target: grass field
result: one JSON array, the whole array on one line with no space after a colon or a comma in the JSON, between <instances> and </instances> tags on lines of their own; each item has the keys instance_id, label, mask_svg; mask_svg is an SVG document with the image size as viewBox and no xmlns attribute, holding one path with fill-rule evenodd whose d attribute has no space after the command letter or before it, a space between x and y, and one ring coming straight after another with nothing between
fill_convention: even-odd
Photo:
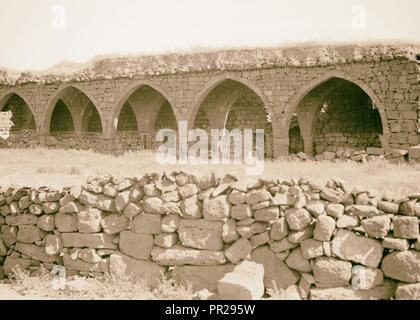
<instances>
[{"instance_id":1,"label":"grass field","mask_svg":"<svg viewBox=\"0 0 420 320\"><path fill-rule=\"evenodd\" d=\"M132 152L127 152L120 156L99 154L91 151L63 150L55 150L40 148L34 149L0 149L0 187L6 187L12 184L21 184L34 187L42 185L57 187L75 184L83 184L88 176L110 174L114 176L129 177L146 173L180 170L187 172L198 171L207 174L213 171L219 178L227 173L234 174L239 177L244 177L246 167L242 165L161 165L156 161L154 153L150 151ZM413 192L420 192L420 164L413 165L405 164L399 165L391 164L385 161L376 161L363 164L348 161L335 163L325 161L317 162L300 162L285 160L266 160L263 174L256 177L285 178L296 178L305 177L325 182L333 177L340 177L352 185L360 185L380 192L391 191L398 195L403 195Z\"/></svg>"}]
</instances>

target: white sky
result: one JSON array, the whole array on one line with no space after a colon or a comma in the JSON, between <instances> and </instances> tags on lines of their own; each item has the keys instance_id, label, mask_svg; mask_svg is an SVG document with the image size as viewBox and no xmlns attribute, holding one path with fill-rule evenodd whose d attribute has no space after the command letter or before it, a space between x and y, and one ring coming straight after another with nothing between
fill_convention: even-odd
<instances>
[{"instance_id":1,"label":"white sky","mask_svg":"<svg viewBox=\"0 0 420 320\"><path fill-rule=\"evenodd\" d=\"M199 46L210 47L237 46L277 45L287 42L294 42L319 40L326 41L350 41L380 39L400 39L412 41L420 41L420 0L147 0L0 0L0 66L21 70L26 69L44 69L67 59L78 62L85 62L99 54L117 53L121 54L147 52L163 52L169 50L186 49ZM351 11L354 5L363 5L366 9L366 30L355 30L352 26L352 20L356 14ZM66 25L64 29L53 29L52 21L58 14L51 11L55 5L63 5L66 13Z\"/></svg>"}]
</instances>

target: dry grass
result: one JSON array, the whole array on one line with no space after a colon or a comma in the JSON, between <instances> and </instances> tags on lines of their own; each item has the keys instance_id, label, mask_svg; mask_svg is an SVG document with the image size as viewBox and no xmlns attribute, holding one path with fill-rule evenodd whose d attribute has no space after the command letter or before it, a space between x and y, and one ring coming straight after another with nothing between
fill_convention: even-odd
<instances>
[{"instance_id":1,"label":"dry grass","mask_svg":"<svg viewBox=\"0 0 420 320\"><path fill-rule=\"evenodd\" d=\"M212 171L219 177L229 173L244 178L246 166L242 165L161 165L156 161L154 153L150 151L132 152L127 152L120 156L99 154L92 151L62 150L55 150L40 148L34 149L0 149L0 186L5 187L15 183L34 187L45 185L58 188L75 184L79 185L84 183L88 176L108 174L120 177L130 177L147 173L180 170L188 172L197 171L207 174ZM407 164L391 164L385 161L375 161L364 164L355 163L350 161L335 163L325 161L317 162L300 162L284 160L266 160L263 174L257 177L282 178L288 179L304 177L325 182L334 177L340 177L352 185L360 185L380 192L392 191L397 195L402 195L414 192L420 192L420 164L411 165Z\"/></svg>"},{"instance_id":2,"label":"dry grass","mask_svg":"<svg viewBox=\"0 0 420 320\"><path fill-rule=\"evenodd\" d=\"M14 269L10 279L11 285L11 289L18 292L22 295L26 295L37 296L48 299L82 300L191 300L195 298L196 294L191 288L191 286L186 286L176 283L174 280L163 277L159 285L153 288L149 287L144 281L134 281L133 278L122 273L106 274L100 277L88 278L76 276L66 278L66 287L62 290L52 288L53 275L41 265L40 269L35 274L29 275L29 272L16 268Z\"/></svg>"}]
</instances>

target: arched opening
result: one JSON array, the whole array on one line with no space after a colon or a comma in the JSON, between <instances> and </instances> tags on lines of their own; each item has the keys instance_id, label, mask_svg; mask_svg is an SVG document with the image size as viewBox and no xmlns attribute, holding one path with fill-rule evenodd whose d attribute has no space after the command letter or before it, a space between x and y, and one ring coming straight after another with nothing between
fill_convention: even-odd
<instances>
[{"instance_id":1,"label":"arched opening","mask_svg":"<svg viewBox=\"0 0 420 320\"><path fill-rule=\"evenodd\" d=\"M1 145L7 145L17 147L25 147L34 145L38 143L38 138L35 119L31 110L25 101L16 93L11 93L2 100L5 102L0 104L0 111L5 112L9 110L12 114L11 120L14 125L10 128L9 137L6 141L0 138Z\"/></svg>"},{"instance_id":2,"label":"arched opening","mask_svg":"<svg viewBox=\"0 0 420 320\"><path fill-rule=\"evenodd\" d=\"M298 119L296 115L295 114L292 118L289 128L289 153L292 154L297 154L300 152L304 152L304 143L301 134Z\"/></svg>"},{"instance_id":3,"label":"arched opening","mask_svg":"<svg viewBox=\"0 0 420 320\"><path fill-rule=\"evenodd\" d=\"M162 93L148 85L141 85L134 88L127 94L128 98L122 100L120 106L116 109L114 117L114 124L116 131L118 148L125 150L130 150L153 149L159 145L155 140L156 132L162 128L168 128L177 130L177 121L171 105ZM120 112L118 114L118 108L120 108Z\"/></svg>"},{"instance_id":4,"label":"arched opening","mask_svg":"<svg viewBox=\"0 0 420 320\"><path fill-rule=\"evenodd\" d=\"M238 81L226 79L214 86L203 100L198 109L194 122L194 128L198 128L203 129L210 133L210 129L225 129L229 130L237 129L241 130L242 138L244 137L244 129L251 129L253 132L253 148L255 152L255 145L256 129L264 129L264 139L265 157L272 157L273 153L273 132L270 118L263 102L259 96L249 87ZM233 156L233 139L231 139L231 152Z\"/></svg>"},{"instance_id":5,"label":"arched opening","mask_svg":"<svg viewBox=\"0 0 420 320\"><path fill-rule=\"evenodd\" d=\"M80 149L96 149L100 148L103 129L102 122L100 115L92 100L80 90L70 85L64 89L59 91L50 102L50 106L45 115L43 133L50 133L50 137L46 139L47 146L53 146L65 148L69 147Z\"/></svg>"},{"instance_id":6,"label":"arched opening","mask_svg":"<svg viewBox=\"0 0 420 320\"><path fill-rule=\"evenodd\" d=\"M381 137L383 132L381 116L371 98L366 92L355 83L339 78L334 77L320 84L307 93L297 106L296 113L299 122L301 134L305 145L305 153L320 154L325 151L335 152L341 149L358 150L363 150L369 147L381 147ZM289 147L290 150L294 149Z\"/></svg>"}]
</instances>

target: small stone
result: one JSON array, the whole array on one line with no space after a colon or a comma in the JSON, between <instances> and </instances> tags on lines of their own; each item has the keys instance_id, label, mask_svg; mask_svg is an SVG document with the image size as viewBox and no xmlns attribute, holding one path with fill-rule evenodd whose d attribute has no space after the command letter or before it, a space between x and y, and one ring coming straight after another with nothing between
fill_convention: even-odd
<instances>
[{"instance_id":1,"label":"small stone","mask_svg":"<svg viewBox=\"0 0 420 320\"><path fill-rule=\"evenodd\" d=\"M136 259L141 259L145 260L149 259L153 245L153 236L148 234L139 234L134 232L128 231L122 231L120 234L120 240L119 245L121 252L122 252Z\"/></svg>"},{"instance_id":2,"label":"small stone","mask_svg":"<svg viewBox=\"0 0 420 320\"><path fill-rule=\"evenodd\" d=\"M325 209L324 204L322 201L318 200L310 200L306 205L305 207L314 217L318 217L319 215L323 214Z\"/></svg>"},{"instance_id":3,"label":"small stone","mask_svg":"<svg viewBox=\"0 0 420 320\"><path fill-rule=\"evenodd\" d=\"M393 233L394 237L398 238L409 239L417 239L419 236L419 221L417 217L395 216L394 216L392 220L393 226Z\"/></svg>"},{"instance_id":4,"label":"small stone","mask_svg":"<svg viewBox=\"0 0 420 320\"><path fill-rule=\"evenodd\" d=\"M340 259L353 261L353 262L362 264L369 267L376 268L379 264L382 258L383 249L381 243L377 240L372 239L355 234L354 232L342 229L338 229L336 234L331 243L332 254Z\"/></svg>"},{"instance_id":5,"label":"small stone","mask_svg":"<svg viewBox=\"0 0 420 320\"><path fill-rule=\"evenodd\" d=\"M79 250L79 258L84 261L90 263L97 263L101 262L102 258L98 255L95 249L89 248L84 248Z\"/></svg>"},{"instance_id":6,"label":"small stone","mask_svg":"<svg viewBox=\"0 0 420 320\"><path fill-rule=\"evenodd\" d=\"M353 216L345 215L338 219L336 224L337 228L344 228L351 229L359 226L360 224L360 220L358 216Z\"/></svg>"},{"instance_id":7,"label":"small stone","mask_svg":"<svg viewBox=\"0 0 420 320\"><path fill-rule=\"evenodd\" d=\"M313 238L314 230L315 229L311 226L301 231L294 231L290 233L289 234L287 239L291 242L294 243L300 243L307 239L312 238Z\"/></svg>"},{"instance_id":8,"label":"small stone","mask_svg":"<svg viewBox=\"0 0 420 320\"><path fill-rule=\"evenodd\" d=\"M231 219L227 219L225 223L223 225L222 232L222 236L223 242L228 243L234 242L235 241L239 239L239 234L238 234L236 229L235 220Z\"/></svg>"},{"instance_id":9,"label":"small stone","mask_svg":"<svg viewBox=\"0 0 420 320\"><path fill-rule=\"evenodd\" d=\"M319 241L312 239L307 239L301 243L301 247L302 253L304 259L311 259L322 256L324 252L323 247L323 243Z\"/></svg>"},{"instance_id":10,"label":"small stone","mask_svg":"<svg viewBox=\"0 0 420 320\"><path fill-rule=\"evenodd\" d=\"M202 217L202 212L201 208L197 195L194 195L190 197L183 200L180 206L182 213L183 213L183 217L187 218L191 218L198 219Z\"/></svg>"},{"instance_id":11,"label":"small stone","mask_svg":"<svg viewBox=\"0 0 420 320\"><path fill-rule=\"evenodd\" d=\"M352 267L352 278L351 283L353 288L363 290L368 290L383 284L384 282L383 272L379 269L375 268L369 268L361 265L357 265Z\"/></svg>"},{"instance_id":12,"label":"small stone","mask_svg":"<svg viewBox=\"0 0 420 320\"><path fill-rule=\"evenodd\" d=\"M55 225L58 231L63 232L73 232L78 230L77 227L78 220L76 214L59 213L55 215Z\"/></svg>"},{"instance_id":13,"label":"small stone","mask_svg":"<svg viewBox=\"0 0 420 320\"><path fill-rule=\"evenodd\" d=\"M252 217L252 211L250 205L246 204L238 204L240 205L236 205L232 206L231 211L231 217L238 220L247 219Z\"/></svg>"},{"instance_id":14,"label":"small stone","mask_svg":"<svg viewBox=\"0 0 420 320\"><path fill-rule=\"evenodd\" d=\"M248 193L247 199L247 203L252 205L252 204L265 201L267 200L271 200L271 195L268 191L264 189L259 189L261 190L252 190L252 191Z\"/></svg>"},{"instance_id":15,"label":"small stone","mask_svg":"<svg viewBox=\"0 0 420 320\"><path fill-rule=\"evenodd\" d=\"M393 202L387 201L378 201L377 207L381 210L385 212L393 214L397 214L399 211L399 204Z\"/></svg>"},{"instance_id":16,"label":"small stone","mask_svg":"<svg viewBox=\"0 0 420 320\"><path fill-rule=\"evenodd\" d=\"M275 241L270 243L270 248L273 252L277 253L289 250L290 249L297 247L298 245L297 243L293 243L287 240L289 239L285 238L279 241Z\"/></svg>"},{"instance_id":17,"label":"small stone","mask_svg":"<svg viewBox=\"0 0 420 320\"><path fill-rule=\"evenodd\" d=\"M391 219L390 217L386 215L381 215L383 216L378 216L371 218L369 218L362 220L362 226L364 230L365 230L369 237L383 239L388 233L391 227Z\"/></svg>"},{"instance_id":18,"label":"small stone","mask_svg":"<svg viewBox=\"0 0 420 320\"><path fill-rule=\"evenodd\" d=\"M235 205L242 204L243 204L247 201L247 197L246 193L237 190L233 190L229 195L229 197L228 198L231 203Z\"/></svg>"},{"instance_id":19,"label":"small stone","mask_svg":"<svg viewBox=\"0 0 420 320\"><path fill-rule=\"evenodd\" d=\"M402 202L400 203L399 208L399 212L404 215L410 216L414 216L415 214L415 207L417 200L418 199L411 199L413 200Z\"/></svg>"},{"instance_id":20,"label":"small stone","mask_svg":"<svg viewBox=\"0 0 420 320\"><path fill-rule=\"evenodd\" d=\"M251 236L250 243L252 244L253 248L256 248L270 241L270 240L267 230L266 232L256 235L252 237Z\"/></svg>"}]
</instances>

